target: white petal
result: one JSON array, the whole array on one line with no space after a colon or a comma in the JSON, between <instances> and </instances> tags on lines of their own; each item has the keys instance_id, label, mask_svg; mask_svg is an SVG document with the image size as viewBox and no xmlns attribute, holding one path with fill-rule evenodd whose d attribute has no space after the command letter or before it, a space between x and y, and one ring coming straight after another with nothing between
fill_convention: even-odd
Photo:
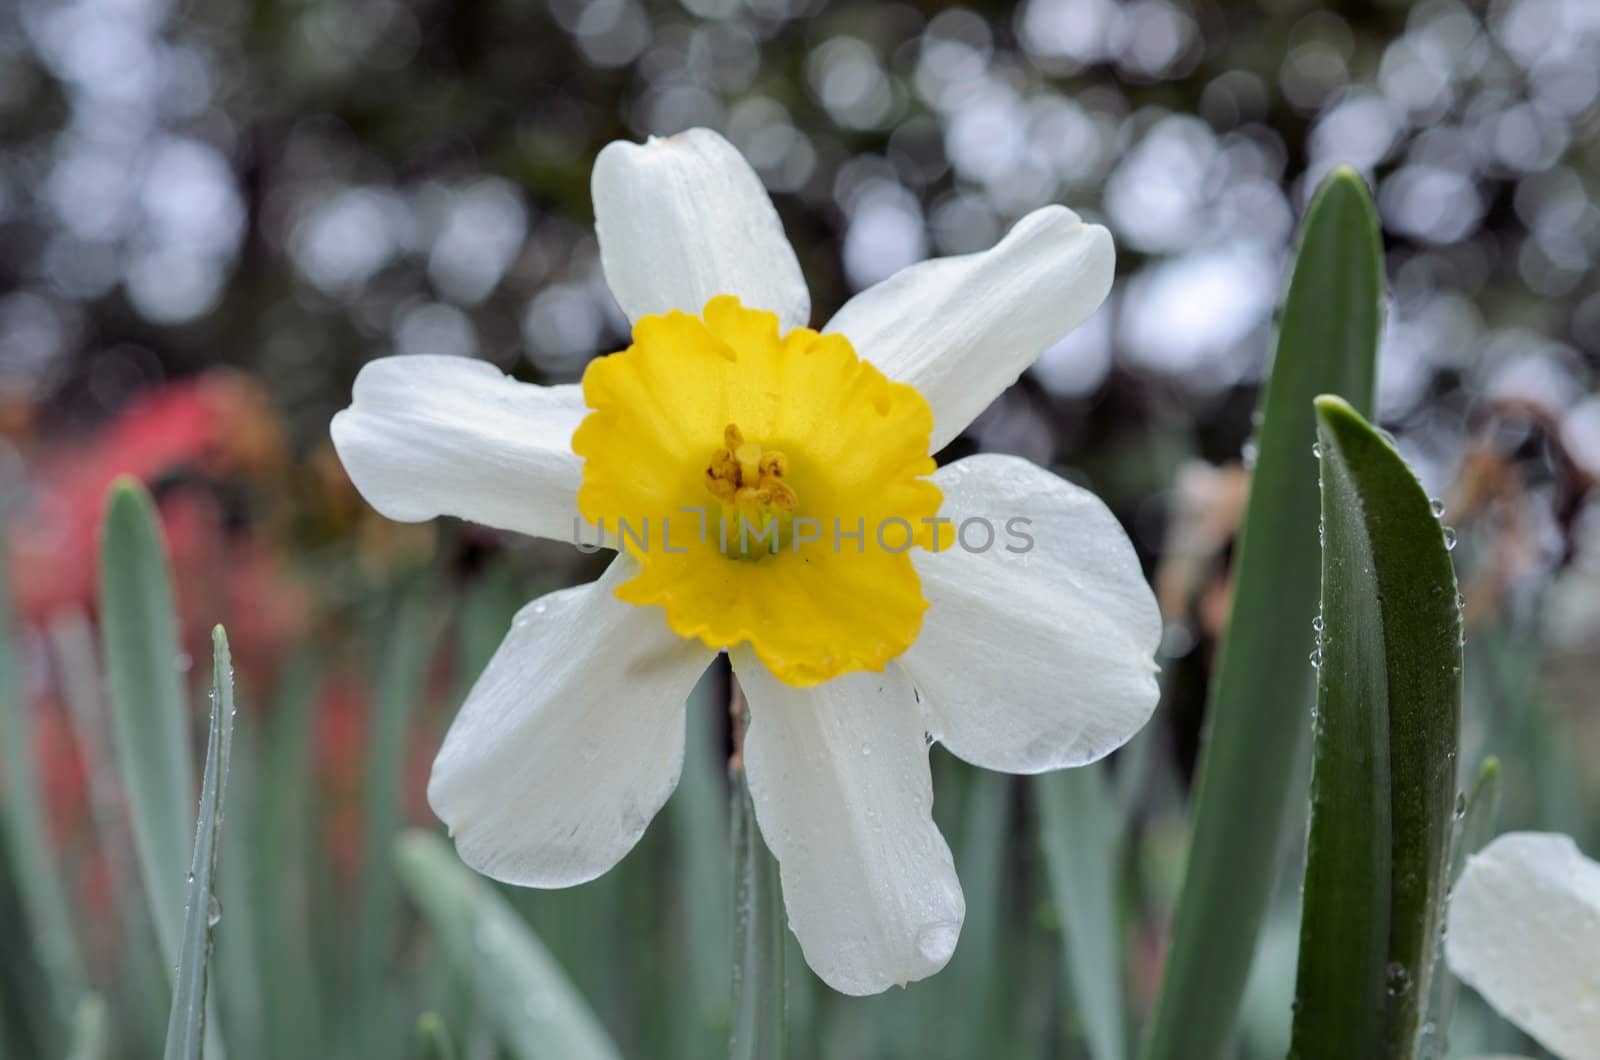
<instances>
[{"instance_id":1,"label":"white petal","mask_svg":"<svg viewBox=\"0 0 1600 1060\"><path fill-rule=\"evenodd\" d=\"M634 560L620 555L597 583L551 593L524 607L453 723L434 764L428 790L430 805L451 831L463 861L486 876L522 886L558 887L581 883L603 874L630 850L677 784L685 748L685 698L713 656L701 644L679 638L667 628L659 609L632 606L615 599L613 589L637 570Z\"/></svg>"},{"instance_id":2,"label":"white petal","mask_svg":"<svg viewBox=\"0 0 1600 1060\"><path fill-rule=\"evenodd\" d=\"M571 451L571 435L587 413L579 386L542 387L513 380L491 364L470 358L442 356L394 356L370 362L357 374L351 406L334 416L330 431L339 457L356 488L383 515L402 522L419 522L445 514L531 535L564 540L573 539L577 491L582 479L582 460Z\"/></svg>"},{"instance_id":3,"label":"white petal","mask_svg":"<svg viewBox=\"0 0 1600 1060\"><path fill-rule=\"evenodd\" d=\"M958 756L983 767L1017 773L1032 773L1094 761L1125 743L1150 718L1159 697L1153 656L1161 636L1160 614L1131 544L1114 516L1096 496L1018 457L979 454L942 468L933 477L945 493L941 515L966 531L953 546L936 553L918 550L913 557L930 607L918 639L900 659L921 693L929 730Z\"/></svg>"},{"instance_id":4,"label":"white petal","mask_svg":"<svg viewBox=\"0 0 1600 1060\"><path fill-rule=\"evenodd\" d=\"M892 665L883 673L854 673L806 690L781 684L745 650L735 663L751 708L751 725L745 737L744 762L761 833L778 862L788 919L811 969L835 990L854 995L870 994L931 975L947 964L956 944L966 909L950 852L931 817L932 789L925 737L909 681Z\"/></svg>"},{"instance_id":5,"label":"white petal","mask_svg":"<svg viewBox=\"0 0 1600 1060\"><path fill-rule=\"evenodd\" d=\"M776 312L784 330L808 324L811 301L795 254L784 234L781 221L758 176L736 149L716 132L693 128L676 136L649 139L644 145L615 140L598 155L592 174L592 194L603 269L610 289L629 319L676 310L698 315L708 300L720 294L734 294L748 307Z\"/></svg>"},{"instance_id":6,"label":"white petal","mask_svg":"<svg viewBox=\"0 0 1600 1060\"><path fill-rule=\"evenodd\" d=\"M929 401L936 417L931 448L936 452L955 437L1050 346L1089 318L1111 290L1115 259L1111 238L1105 227L1084 224L1075 213L1061 206L1047 206L1026 216L990 251L917 263L851 299L824 329L846 335L859 353L893 379L914 385Z\"/></svg>"},{"instance_id":7,"label":"white petal","mask_svg":"<svg viewBox=\"0 0 1600 1060\"><path fill-rule=\"evenodd\" d=\"M1455 974L1479 993L1501 1014L1558 1056L1573 1060L1600 1057L1600 864L1584 857L1569 836L1545 833L1511 833L1498 838L1469 860L1452 893L1445 944L1447 961Z\"/></svg>"}]
</instances>

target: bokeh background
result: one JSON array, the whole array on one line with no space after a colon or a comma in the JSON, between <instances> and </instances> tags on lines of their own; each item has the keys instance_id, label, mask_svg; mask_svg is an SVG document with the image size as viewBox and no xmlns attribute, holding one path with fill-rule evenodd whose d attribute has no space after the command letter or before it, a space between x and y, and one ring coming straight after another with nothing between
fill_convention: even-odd
<instances>
[{"instance_id":1,"label":"bokeh background","mask_svg":"<svg viewBox=\"0 0 1600 1060\"><path fill-rule=\"evenodd\" d=\"M96 535L106 486L123 472L144 480L160 501L196 683L203 678L211 623L226 622L238 656L244 726L241 817L275 842L272 866L231 828L237 939L218 943L258 984L221 1000L236 1055L395 1055L423 1008L446 1010L472 1056L494 1055L474 1004L414 925L388 869L387 843L401 822L430 823L420 788L444 725L520 602L594 574L596 558L455 523L401 527L366 509L333 458L327 428L363 362L398 353L482 357L527 380L566 383L627 338L598 266L587 173L604 143L706 125L743 150L773 194L824 319L851 294L922 258L984 249L1029 209L1061 201L1114 232L1119 282L1101 312L1051 351L943 456L1004 450L1054 467L1104 495L1134 537L1166 614L1164 702L1150 731L1106 769L1115 794L1124 966L1105 971L1125 986L1134 1026L1152 999L1185 843L1186 801L1251 453L1252 418L1297 218L1317 181L1338 163L1356 167L1375 188L1392 292L1381 359L1379 415L1457 530L1469 628L1464 770L1492 751L1506 766L1501 826L1557 829L1600 851L1600 514L1591 489L1600 470L1600 204L1600 5L1590 1L1029 0L1019 5L766 0L8 0L0 6L0 483L23 669L55 842L127 1055L144 1055L160 1034L122 812L108 758L96 640ZM1031 1055L1084 1055L1028 793L1018 781L982 777L935 751L938 809L969 887L969 934L943 977L872 1002L832 997L793 961L796 1056ZM629 1056L714 1055L726 1020L725 716L710 686L695 713L700 770L617 874L569 893L513 895ZM1268 925L1240 1054L1282 1055L1294 958L1298 847L1286 857L1284 911ZM0 1043L31 1043L27 940L8 930L0 944ZM1459 1047L1518 1046L1516 1036L1467 998ZM356 920L380 933L377 963L343 959Z\"/></svg>"}]
</instances>

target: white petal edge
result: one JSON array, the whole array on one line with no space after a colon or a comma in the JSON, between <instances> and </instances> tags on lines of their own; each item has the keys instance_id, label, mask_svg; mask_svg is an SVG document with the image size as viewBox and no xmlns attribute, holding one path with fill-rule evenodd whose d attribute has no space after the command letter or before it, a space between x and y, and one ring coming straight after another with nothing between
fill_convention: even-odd
<instances>
[{"instance_id":1,"label":"white petal edge","mask_svg":"<svg viewBox=\"0 0 1600 1060\"><path fill-rule=\"evenodd\" d=\"M961 432L1050 346L1089 318L1109 294L1116 260L1110 234L1103 226L1087 224L1064 206L1047 206L1026 215L990 251L917 263L853 297L823 329L844 334L859 353L892 379L914 385L929 401L936 417L931 450L938 451Z\"/></svg>"},{"instance_id":2,"label":"white petal edge","mask_svg":"<svg viewBox=\"0 0 1600 1060\"><path fill-rule=\"evenodd\" d=\"M1548 833L1511 833L1498 837L1469 860L1453 890L1448 914L1444 953L1452 971L1485 998L1502 1015L1556 1055L1572 1060L1600 1057L1600 864L1583 856L1570 836Z\"/></svg>"},{"instance_id":3,"label":"white petal edge","mask_svg":"<svg viewBox=\"0 0 1600 1060\"><path fill-rule=\"evenodd\" d=\"M397 521L418 523L444 514L533 536L572 541L577 514L576 495L582 480L582 461L571 449L571 435L587 413L579 386L544 387L515 381L492 364L462 356L389 356L366 364L356 378L351 405L333 418L330 431L338 456L358 491L378 512Z\"/></svg>"},{"instance_id":4,"label":"white petal edge","mask_svg":"<svg viewBox=\"0 0 1600 1060\"><path fill-rule=\"evenodd\" d=\"M623 141L610 142L596 158L591 183L602 266L611 291L629 320L676 310L698 315L711 297L735 294L746 307L776 312L784 330L807 325L810 315L810 297L797 258L784 233L780 219L757 174L734 146L715 132L698 127L670 137L651 137L644 145Z\"/></svg>"},{"instance_id":5,"label":"white petal edge","mask_svg":"<svg viewBox=\"0 0 1600 1060\"><path fill-rule=\"evenodd\" d=\"M523 608L452 724L434 764L428 790L429 805L450 830L464 863L494 879L522 886L563 887L594 879L615 865L632 848L678 783L685 748L685 699L713 657L707 648L672 634L657 608L636 607L615 599L614 588L638 570L634 560L620 555L597 582L548 594Z\"/></svg>"},{"instance_id":6,"label":"white petal edge","mask_svg":"<svg viewBox=\"0 0 1600 1060\"><path fill-rule=\"evenodd\" d=\"M953 523L959 538L949 549L913 553L929 606L919 638L899 660L919 689L929 731L959 757L988 769L1027 774L1092 762L1122 745L1148 721L1159 699L1154 656L1163 631L1159 611L1130 541L1111 512L1094 494L1018 457L988 454L967 458L940 469L933 478L945 495L940 515Z\"/></svg>"},{"instance_id":7,"label":"white petal edge","mask_svg":"<svg viewBox=\"0 0 1600 1060\"><path fill-rule=\"evenodd\" d=\"M744 763L761 834L777 860L789 922L811 969L833 989L852 995L872 994L935 974L949 961L966 911L950 850L931 818L932 788L926 741L910 683L897 669L849 674L805 690L779 683L745 648L735 651L735 667L750 706L751 723L744 740Z\"/></svg>"}]
</instances>

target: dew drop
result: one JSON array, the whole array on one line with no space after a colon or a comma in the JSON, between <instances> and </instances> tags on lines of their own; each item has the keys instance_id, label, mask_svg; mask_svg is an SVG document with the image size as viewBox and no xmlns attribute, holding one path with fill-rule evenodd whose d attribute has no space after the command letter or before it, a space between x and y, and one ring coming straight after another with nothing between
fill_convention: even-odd
<instances>
[{"instance_id":1,"label":"dew drop","mask_svg":"<svg viewBox=\"0 0 1600 1060\"><path fill-rule=\"evenodd\" d=\"M1455 803L1454 814L1455 818L1459 820L1465 816L1466 808L1466 797L1464 793L1458 793Z\"/></svg>"},{"instance_id":2,"label":"dew drop","mask_svg":"<svg viewBox=\"0 0 1600 1060\"><path fill-rule=\"evenodd\" d=\"M1314 631L1320 633L1324 630L1325 626L1323 615L1319 614L1314 617L1312 624Z\"/></svg>"},{"instance_id":3,"label":"dew drop","mask_svg":"<svg viewBox=\"0 0 1600 1060\"><path fill-rule=\"evenodd\" d=\"M1312 454L1316 459L1320 460L1323 454L1320 442L1314 442L1312 448Z\"/></svg>"},{"instance_id":4,"label":"dew drop","mask_svg":"<svg viewBox=\"0 0 1600 1060\"><path fill-rule=\"evenodd\" d=\"M1437 519L1442 518L1445 512L1445 505L1442 500L1435 498L1430 499L1430 509L1433 515Z\"/></svg>"},{"instance_id":5,"label":"dew drop","mask_svg":"<svg viewBox=\"0 0 1600 1060\"><path fill-rule=\"evenodd\" d=\"M1453 550L1457 543L1457 531L1452 527L1446 525L1443 529L1444 540L1447 551Z\"/></svg>"},{"instance_id":6,"label":"dew drop","mask_svg":"<svg viewBox=\"0 0 1600 1060\"><path fill-rule=\"evenodd\" d=\"M1314 669L1320 669L1322 662L1322 653L1320 647L1312 650L1309 656L1309 661Z\"/></svg>"}]
</instances>

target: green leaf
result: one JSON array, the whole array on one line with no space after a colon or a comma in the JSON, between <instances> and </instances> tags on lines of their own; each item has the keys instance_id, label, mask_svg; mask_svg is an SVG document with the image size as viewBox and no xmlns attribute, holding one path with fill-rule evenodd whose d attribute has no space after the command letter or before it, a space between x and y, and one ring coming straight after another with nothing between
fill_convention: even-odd
<instances>
[{"instance_id":1,"label":"green leaf","mask_svg":"<svg viewBox=\"0 0 1600 1060\"><path fill-rule=\"evenodd\" d=\"M955 839L953 852L967 908L959 944L947 968L936 979L937 989L919 992L923 1010L911 1009L912 1022L923 1030L919 1038L927 1054L947 1053L965 1057L985 1055L985 1043L1004 1031L1008 1015L1001 1006L1012 997L1002 973L1007 915L1016 907L1007 889L1007 863L1011 824L1012 776L970 767L945 757L946 772L935 774L936 806L959 798L949 833ZM965 781L960 787L950 781Z\"/></svg>"},{"instance_id":2,"label":"green leaf","mask_svg":"<svg viewBox=\"0 0 1600 1060\"><path fill-rule=\"evenodd\" d=\"M170 1002L170 967L166 965L155 937L150 905L140 885L134 842L127 824L123 791L111 747L110 716L99 646L86 614L69 606L52 615L46 630L54 666L61 679L61 688L85 774L89 807L113 895L115 920L120 925L116 955L101 974L127 988L116 999L118 1043L141 1055L155 1054L164 1039Z\"/></svg>"},{"instance_id":3,"label":"green leaf","mask_svg":"<svg viewBox=\"0 0 1600 1060\"><path fill-rule=\"evenodd\" d=\"M1461 620L1455 576L1443 530L1421 485L1387 439L1337 397L1317 399L1324 526L1323 605L1309 837L1291 1056L1303 1060L1345 1060L1352 1056L1406 1060L1416 1055L1438 945L1454 818L1461 679Z\"/></svg>"},{"instance_id":4,"label":"green leaf","mask_svg":"<svg viewBox=\"0 0 1600 1060\"><path fill-rule=\"evenodd\" d=\"M759 833L749 789L742 769L730 769L732 796L732 820L734 927L733 1020L730 1049L731 1060L779 1060L787 1054L785 945L787 932L777 864Z\"/></svg>"},{"instance_id":5,"label":"green leaf","mask_svg":"<svg viewBox=\"0 0 1600 1060\"><path fill-rule=\"evenodd\" d=\"M111 1054L110 1018L108 1008L103 998L96 994L86 994L78 1003L73 1021L71 1037L66 1060L106 1060Z\"/></svg>"},{"instance_id":6,"label":"green leaf","mask_svg":"<svg viewBox=\"0 0 1600 1060\"><path fill-rule=\"evenodd\" d=\"M1452 849L1450 879L1452 888L1459 878L1467 858L1479 851L1494 834L1500 799L1500 764L1498 758L1490 757L1484 761L1467 802ZM1430 1028L1436 1036L1431 1056L1444 1056L1448 1048L1449 1035L1460 990L1460 981L1446 968L1439 969L1428 1020L1424 1025L1425 1031Z\"/></svg>"},{"instance_id":7,"label":"green leaf","mask_svg":"<svg viewBox=\"0 0 1600 1060\"><path fill-rule=\"evenodd\" d=\"M1377 221L1366 186L1356 173L1341 169L1325 180L1307 212L1282 314L1271 374L1265 390L1250 496L1238 546L1231 614L1210 691L1207 726L1198 769L1193 836L1163 981L1144 1055L1149 1060L1212 1060L1223 1055L1230 1041L1258 937L1293 818L1304 805L1292 782L1306 745L1312 676L1307 657L1318 592L1317 510L1312 399L1323 392L1342 395L1358 409L1371 410L1381 321L1382 263Z\"/></svg>"},{"instance_id":8,"label":"green leaf","mask_svg":"<svg viewBox=\"0 0 1600 1060\"><path fill-rule=\"evenodd\" d=\"M730 1014L728 986L731 966L729 843L730 833L725 741L726 696L721 692L719 675L714 667L706 674L688 700L686 746L680 783L666 809L674 846L673 877L682 918L683 948L695 1004L679 1010L681 1056L702 1057L728 1039Z\"/></svg>"},{"instance_id":9,"label":"green leaf","mask_svg":"<svg viewBox=\"0 0 1600 1060\"><path fill-rule=\"evenodd\" d=\"M457 1054L454 1045L442 1018L435 1013L429 1012L422 1015L418 1020L417 1031L418 1050L424 1060L456 1060Z\"/></svg>"},{"instance_id":10,"label":"green leaf","mask_svg":"<svg viewBox=\"0 0 1600 1060\"><path fill-rule=\"evenodd\" d=\"M399 1045L393 1036L399 1030L383 1007L392 996L385 984L391 968L397 898L393 873L380 852L391 849L402 824L403 796L402 784L413 714L422 700L426 672L444 618L431 578L417 577L398 589L394 609L384 626L371 714L368 720L362 796L362 868L355 951L356 981L365 998L361 1052L390 1053Z\"/></svg>"},{"instance_id":11,"label":"green leaf","mask_svg":"<svg viewBox=\"0 0 1600 1060\"><path fill-rule=\"evenodd\" d=\"M1064 964L1093 1060L1121 1060L1126 1054L1120 927L1122 920L1117 905L1116 872L1121 821L1099 764L1035 776L1032 788L1038 810L1039 834L1053 901L1062 922Z\"/></svg>"},{"instance_id":12,"label":"green leaf","mask_svg":"<svg viewBox=\"0 0 1600 1060\"><path fill-rule=\"evenodd\" d=\"M203 1054L217 1056L215 1048L207 1049L206 1017L208 976L214 929L221 916L214 887L235 718L232 659L225 633L220 625L213 630L213 662L214 682L211 700L210 729L189 877L181 948L176 973L165 1048L165 1060L198 1060Z\"/></svg>"},{"instance_id":13,"label":"green leaf","mask_svg":"<svg viewBox=\"0 0 1600 1060\"><path fill-rule=\"evenodd\" d=\"M33 720L17 658L8 564L0 561L0 780L3 784L0 812L4 813L4 829L30 931L25 932L46 976L60 1027L70 1019L82 993L85 974L69 900L70 891L58 868L59 862L50 847L36 770ZM8 554L0 538L0 557Z\"/></svg>"},{"instance_id":14,"label":"green leaf","mask_svg":"<svg viewBox=\"0 0 1600 1060\"><path fill-rule=\"evenodd\" d=\"M323 1041L317 976L305 973L314 966L310 909L311 884L310 873L311 795L317 787L311 763L313 710L320 690L320 664L308 650L292 656L275 690L268 728L264 791L261 795L262 827L256 845L257 864L270 869L270 884L259 897L267 930L263 934L265 1004L268 1012L266 1056L312 1056Z\"/></svg>"},{"instance_id":15,"label":"green leaf","mask_svg":"<svg viewBox=\"0 0 1600 1060\"><path fill-rule=\"evenodd\" d=\"M110 491L101 544L101 610L115 757L128 800L135 850L163 961L168 970L176 965L182 936L184 881L193 830L194 780L187 700L180 680L178 640L168 564L157 515L148 493L133 479L121 479Z\"/></svg>"},{"instance_id":16,"label":"green leaf","mask_svg":"<svg viewBox=\"0 0 1600 1060\"><path fill-rule=\"evenodd\" d=\"M210 992L234 1060L255 1060L270 1055L266 1050L267 1002L263 959L263 930L284 931L288 925L272 922L263 926L260 915L268 893L286 885L284 864L262 860L263 830L259 800L264 778L260 774L260 730L252 711L237 715L233 724L226 795L228 827L219 834L214 890L227 916L226 927L216 933ZM295 977L306 978L302 970Z\"/></svg>"},{"instance_id":17,"label":"green leaf","mask_svg":"<svg viewBox=\"0 0 1600 1060\"><path fill-rule=\"evenodd\" d=\"M591 1011L538 939L489 883L463 866L446 843L434 834L415 829L402 834L394 843L395 861L400 879L427 919L434 935L460 973L472 983L477 1002L494 1023L503 1042L519 1060L616 1060L620 1055Z\"/></svg>"}]
</instances>

